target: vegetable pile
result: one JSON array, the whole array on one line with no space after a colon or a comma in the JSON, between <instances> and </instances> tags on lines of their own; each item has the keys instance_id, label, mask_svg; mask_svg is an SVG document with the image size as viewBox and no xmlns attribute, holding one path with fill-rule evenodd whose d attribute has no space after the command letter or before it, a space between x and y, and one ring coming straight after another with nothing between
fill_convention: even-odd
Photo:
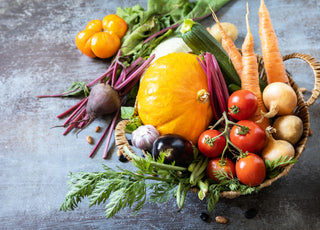
<instances>
[{"instance_id":1,"label":"vegetable pile","mask_svg":"<svg viewBox=\"0 0 320 230\"><path fill-rule=\"evenodd\" d=\"M62 94L38 96L43 97L73 96L83 92L85 96L81 101L58 117L69 116L63 125L66 129L65 134L74 129L82 130L97 117L106 114L113 114L113 119L90 154L92 156L107 133L107 142L102 158L107 157L111 136L120 114L126 121L125 131L131 134L132 145L144 152L143 156L136 155L126 146L122 146L120 153L132 162L136 168L135 172L120 168L114 170L105 165L102 172L81 172L70 175L69 190L60 210L73 210L83 198L89 197L90 206L106 202L106 214L108 218L113 216L123 208L135 206L133 211L138 212L147 200L146 190L150 191L149 201L162 203L175 196L179 210L183 207L186 195L189 191L196 191L200 200L206 199L209 212L213 210L222 192L239 192L244 195L259 191L263 182L280 174L284 166L296 163L295 146L302 137L303 124L301 118L294 114L297 104L297 95L289 84L269 14L263 0L259 10L259 31L267 80L265 82L261 79L248 18L249 10L248 4L246 17L247 33L240 51L234 44L235 37L231 37L214 12L229 1L218 0L214 2L202 0L194 2L180 0L162 1L149 0L146 12L138 5L124 9L118 8L116 15L106 16L102 22L98 20L91 21L84 32L80 32L76 40L78 48L87 56L103 58L114 57L107 72L88 84L75 82L72 87ZM221 42L217 40L205 27L196 21L211 13L216 23L216 29L220 32ZM94 41L99 33L103 38L115 33L121 43L111 47L95 45ZM163 52L164 44L175 44L171 41L178 41L175 46ZM127 103L132 97L135 101L134 106Z\"/></svg>"}]
</instances>

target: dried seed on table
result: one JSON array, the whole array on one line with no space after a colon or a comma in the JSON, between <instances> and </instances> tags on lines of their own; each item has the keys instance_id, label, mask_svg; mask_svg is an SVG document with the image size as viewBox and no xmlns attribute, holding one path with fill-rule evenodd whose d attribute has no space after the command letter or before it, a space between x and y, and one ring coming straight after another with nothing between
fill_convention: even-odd
<instances>
[{"instance_id":1,"label":"dried seed on table","mask_svg":"<svg viewBox=\"0 0 320 230\"><path fill-rule=\"evenodd\" d=\"M95 128L95 132L99 132L100 128L100 126L98 126Z\"/></svg>"},{"instance_id":2,"label":"dried seed on table","mask_svg":"<svg viewBox=\"0 0 320 230\"><path fill-rule=\"evenodd\" d=\"M226 217L222 216L216 216L215 220L216 220L217 223L225 224L229 221L228 220Z\"/></svg>"},{"instance_id":3,"label":"dried seed on table","mask_svg":"<svg viewBox=\"0 0 320 230\"><path fill-rule=\"evenodd\" d=\"M203 212L201 212L200 215L201 220L206 221L204 222L209 222L210 221L210 217L207 213Z\"/></svg>"},{"instance_id":4,"label":"dried seed on table","mask_svg":"<svg viewBox=\"0 0 320 230\"><path fill-rule=\"evenodd\" d=\"M258 211L254 208L251 208L249 209L244 213L245 217L249 219L254 218L257 214Z\"/></svg>"},{"instance_id":5,"label":"dried seed on table","mask_svg":"<svg viewBox=\"0 0 320 230\"><path fill-rule=\"evenodd\" d=\"M93 142L93 140L91 136L87 135L86 137L86 141L90 144L94 143Z\"/></svg>"}]
</instances>

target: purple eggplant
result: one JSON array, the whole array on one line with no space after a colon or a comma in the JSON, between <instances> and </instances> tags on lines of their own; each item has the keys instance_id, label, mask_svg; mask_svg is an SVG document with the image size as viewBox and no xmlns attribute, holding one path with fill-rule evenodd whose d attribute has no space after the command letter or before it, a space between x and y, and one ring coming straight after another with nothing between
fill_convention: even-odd
<instances>
[{"instance_id":1,"label":"purple eggplant","mask_svg":"<svg viewBox=\"0 0 320 230\"><path fill-rule=\"evenodd\" d=\"M182 137L183 136L172 134L167 134L161 136L157 138L153 144L152 152L153 158L157 159L162 151L163 153L164 151L165 157L164 163L169 164L170 164L174 161L176 166L188 166L190 162L194 159L193 147L191 142Z\"/></svg>"}]
</instances>

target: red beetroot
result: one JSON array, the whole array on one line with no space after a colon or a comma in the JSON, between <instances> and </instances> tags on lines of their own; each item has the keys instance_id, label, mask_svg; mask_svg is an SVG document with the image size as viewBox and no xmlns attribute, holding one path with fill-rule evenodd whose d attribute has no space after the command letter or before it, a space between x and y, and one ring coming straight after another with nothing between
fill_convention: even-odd
<instances>
[{"instance_id":1,"label":"red beetroot","mask_svg":"<svg viewBox=\"0 0 320 230\"><path fill-rule=\"evenodd\" d=\"M87 114L89 114L90 119L93 119L102 115L108 114L112 114L113 113L119 109L121 105L119 96L117 92L108 84L101 83L96 85L92 88L92 89L88 98L86 109Z\"/></svg>"}]
</instances>

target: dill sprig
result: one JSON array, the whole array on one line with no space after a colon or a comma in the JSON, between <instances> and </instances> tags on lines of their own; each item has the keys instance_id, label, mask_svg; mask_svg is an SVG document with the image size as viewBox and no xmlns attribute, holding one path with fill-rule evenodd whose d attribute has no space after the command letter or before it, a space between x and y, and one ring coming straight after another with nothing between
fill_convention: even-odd
<instances>
[{"instance_id":1,"label":"dill sprig","mask_svg":"<svg viewBox=\"0 0 320 230\"><path fill-rule=\"evenodd\" d=\"M298 160L293 157L283 156L285 157L280 157L273 161L269 160L265 160L266 172L266 177L270 179L271 178L273 178L280 174L283 169L283 167L289 164L295 164Z\"/></svg>"}]
</instances>

